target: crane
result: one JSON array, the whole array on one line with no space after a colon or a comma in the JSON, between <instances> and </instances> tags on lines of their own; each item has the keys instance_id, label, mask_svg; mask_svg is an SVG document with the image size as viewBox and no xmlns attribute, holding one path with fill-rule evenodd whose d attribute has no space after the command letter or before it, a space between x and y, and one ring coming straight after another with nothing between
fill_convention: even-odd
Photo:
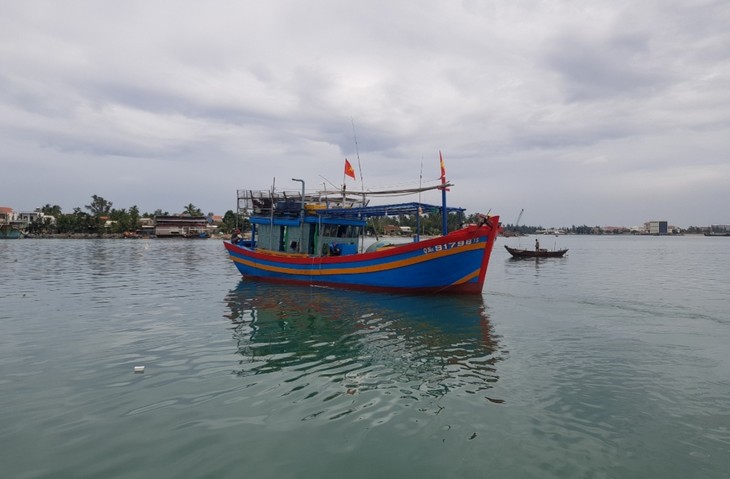
<instances>
[{"instance_id":1,"label":"crane","mask_svg":"<svg viewBox=\"0 0 730 479\"><path fill-rule=\"evenodd\" d=\"M518 226L524 211L524 207L520 212L513 227L512 226L511 231L503 233L505 237L506 236L521 236L519 232L517 230Z\"/></svg>"},{"instance_id":2,"label":"crane","mask_svg":"<svg viewBox=\"0 0 730 479\"><path fill-rule=\"evenodd\" d=\"M516 230L518 226L524 211L524 207L520 212L515 223L515 227L514 225L515 230Z\"/></svg>"}]
</instances>

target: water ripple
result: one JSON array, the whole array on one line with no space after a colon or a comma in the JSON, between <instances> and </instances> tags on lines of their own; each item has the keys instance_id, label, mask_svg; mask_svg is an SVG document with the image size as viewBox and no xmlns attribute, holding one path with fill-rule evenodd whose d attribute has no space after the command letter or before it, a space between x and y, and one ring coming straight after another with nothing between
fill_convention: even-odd
<instances>
[{"instance_id":1,"label":"water ripple","mask_svg":"<svg viewBox=\"0 0 730 479\"><path fill-rule=\"evenodd\" d=\"M303 288L242 281L227 297L233 334L242 360L236 375L242 378L276 374L288 388L276 393L275 400L286 401L281 407L298 409L302 420L321 418L333 420L351 416L379 418L373 421L380 424L398 409L426 401L433 404L447 394L463 395L474 394L491 388L498 379L495 365L502 358L482 300L473 298L414 297L366 294L318 288ZM432 406L423 406L424 411L439 410Z\"/></svg>"},{"instance_id":2,"label":"water ripple","mask_svg":"<svg viewBox=\"0 0 730 479\"><path fill-rule=\"evenodd\" d=\"M480 477L484 472L511 477L726 477L728 469L730 388L727 270L730 259L730 242L688 238L563 238L572 254L563 261L512 262L495 250L484 300L476 298L404 297L242 282L219 242L72 240L31 240L0 242L0 263L5 266L0 324L0 456L4 477L25 478L78 477L239 477L242 470L255 477L414 475L429 477ZM143 375L132 372L136 365L146 366Z\"/></svg>"}]
</instances>

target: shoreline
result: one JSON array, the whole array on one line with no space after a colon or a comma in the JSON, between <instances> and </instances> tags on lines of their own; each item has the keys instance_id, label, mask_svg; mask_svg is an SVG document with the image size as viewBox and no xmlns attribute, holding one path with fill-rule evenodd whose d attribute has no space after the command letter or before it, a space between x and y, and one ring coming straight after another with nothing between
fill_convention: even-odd
<instances>
[{"instance_id":1,"label":"shoreline","mask_svg":"<svg viewBox=\"0 0 730 479\"><path fill-rule=\"evenodd\" d=\"M126 236L122 234L102 234L104 235L81 233L73 233L71 234L48 234L26 235L16 239L97 239L142 240L156 239L163 240L190 240L213 239L226 239L228 236L212 236L204 238L196 237L191 237L189 238L181 236L164 237L152 236Z\"/></svg>"}]
</instances>

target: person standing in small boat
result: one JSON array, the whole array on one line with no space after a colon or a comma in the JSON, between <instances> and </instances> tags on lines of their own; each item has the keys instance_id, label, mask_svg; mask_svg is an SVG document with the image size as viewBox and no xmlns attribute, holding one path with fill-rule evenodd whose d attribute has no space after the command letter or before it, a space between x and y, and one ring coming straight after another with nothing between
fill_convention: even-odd
<instances>
[{"instance_id":1,"label":"person standing in small boat","mask_svg":"<svg viewBox=\"0 0 730 479\"><path fill-rule=\"evenodd\" d=\"M536 239L535 244L535 251L539 251L540 250L540 246L539 241L540 240Z\"/></svg>"}]
</instances>

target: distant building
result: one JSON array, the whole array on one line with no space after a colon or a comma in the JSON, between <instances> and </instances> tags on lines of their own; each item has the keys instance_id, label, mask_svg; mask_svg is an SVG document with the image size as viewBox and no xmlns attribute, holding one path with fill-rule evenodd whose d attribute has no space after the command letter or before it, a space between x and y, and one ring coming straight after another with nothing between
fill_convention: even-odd
<instances>
[{"instance_id":1,"label":"distant building","mask_svg":"<svg viewBox=\"0 0 730 479\"><path fill-rule=\"evenodd\" d=\"M395 225L385 225L383 228L383 234L386 235L394 235L399 233L400 231L399 227Z\"/></svg>"},{"instance_id":2,"label":"distant building","mask_svg":"<svg viewBox=\"0 0 730 479\"><path fill-rule=\"evenodd\" d=\"M22 223L27 226L31 223L36 222L40 222L52 225L56 223L56 219L54 216L48 215L42 212L40 208L38 208L34 211L30 212L21 212L16 214L17 221Z\"/></svg>"},{"instance_id":3,"label":"distant building","mask_svg":"<svg viewBox=\"0 0 730 479\"><path fill-rule=\"evenodd\" d=\"M223 223L223 215L216 215L212 213L207 214L207 219L209 223L209 224L220 225Z\"/></svg>"},{"instance_id":4,"label":"distant building","mask_svg":"<svg viewBox=\"0 0 730 479\"><path fill-rule=\"evenodd\" d=\"M408 226L388 225L383 226L383 235L410 235L412 232L412 228Z\"/></svg>"},{"instance_id":5,"label":"distant building","mask_svg":"<svg viewBox=\"0 0 730 479\"><path fill-rule=\"evenodd\" d=\"M136 233L141 236L148 237L152 237L155 233L155 219L152 217L139 217L139 224L140 226Z\"/></svg>"},{"instance_id":6,"label":"distant building","mask_svg":"<svg viewBox=\"0 0 730 479\"><path fill-rule=\"evenodd\" d=\"M196 237L207 236L207 231L208 221L206 217L182 216L157 216L155 219L155 235L159 238L166 238L177 237L192 238Z\"/></svg>"},{"instance_id":7,"label":"distant building","mask_svg":"<svg viewBox=\"0 0 730 479\"><path fill-rule=\"evenodd\" d=\"M644 233L652 235L668 235L668 221L649 221L644 224Z\"/></svg>"},{"instance_id":8,"label":"distant building","mask_svg":"<svg viewBox=\"0 0 730 479\"><path fill-rule=\"evenodd\" d=\"M554 235L556 236L565 234L565 230L553 228L549 228L547 229L537 229L534 234L550 235ZM597 227L592 229L592 234L601 234L601 228Z\"/></svg>"},{"instance_id":9,"label":"distant building","mask_svg":"<svg viewBox=\"0 0 730 479\"><path fill-rule=\"evenodd\" d=\"M604 234L623 234L628 233L630 232L629 228L623 227L625 226L604 226L602 229Z\"/></svg>"},{"instance_id":10,"label":"distant building","mask_svg":"<svg viewBox=\"0 0 730 479\"><path fill-rule=\"evenodd\" d=\"M32 212L14 212L13 208L5 207L0 207L0 224L10 224L21 230L27 229L30 224L35 222L39 222L52 225L56 223L56 218L50 215L47 215L40 211L40 208Z\"/></svg>"},{"instance_id":11,"label":"distant building","mask_svg":"<svg viewBox=\"0 0 730 479\"><path fill-rule=\"evenodd\" d=\"M0 207L0 224L9 224L15 220L15 215L13 209L9 207Z\"/></svg>"}]
</instances>

